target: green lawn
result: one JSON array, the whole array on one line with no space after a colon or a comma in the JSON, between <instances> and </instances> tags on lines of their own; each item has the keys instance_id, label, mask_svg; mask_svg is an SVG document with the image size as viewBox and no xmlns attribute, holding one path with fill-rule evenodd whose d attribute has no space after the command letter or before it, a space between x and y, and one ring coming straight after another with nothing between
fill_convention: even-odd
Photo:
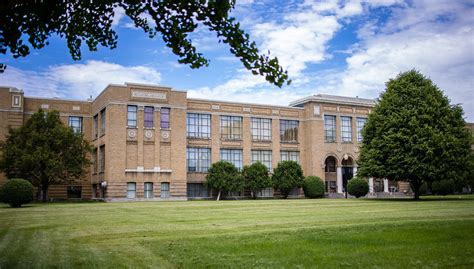
<instances>
[{"instance_id":1,"label":"green lawn","mask_svg":"<svg viewBox=\"0 0 474 269\"><path fill-rule=\"evenodd\" d=\"M0 203L0 268L125 268L129 267L172 268L220 268L224 267L307 268L474 268L474 196L451 196L449 200L433 198L418 202L403 200L364 200L348 199L227 201L152 202L116 203L77 203L35 204L15 210Z\"/></svg>"}]
</instances>

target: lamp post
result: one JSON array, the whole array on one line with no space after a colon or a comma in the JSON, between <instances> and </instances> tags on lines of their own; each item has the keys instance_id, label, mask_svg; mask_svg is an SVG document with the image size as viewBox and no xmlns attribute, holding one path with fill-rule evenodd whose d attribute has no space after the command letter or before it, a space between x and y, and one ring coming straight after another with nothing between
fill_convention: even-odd
<instances>
[{"instance_id":1,"label":"lamp post","mask_svg":"<svg viewBox=\"0 0 474 269\"><path fill-rule=\"evenodd\" d=\"M102 192L103 199L107 198L105 196L106 192L107 182L105 181L101 181L100 185Z\"/></svg>"}]
</instances>

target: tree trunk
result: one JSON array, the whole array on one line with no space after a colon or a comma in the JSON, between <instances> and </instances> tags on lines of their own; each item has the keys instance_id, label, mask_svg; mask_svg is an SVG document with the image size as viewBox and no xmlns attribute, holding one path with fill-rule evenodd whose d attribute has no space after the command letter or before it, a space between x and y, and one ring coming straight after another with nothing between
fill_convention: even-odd
<instances>
[{"instance_id":1,"label":"tree trunk","mask_svg":"<svg viewBox=\"0 0 474 269\"><path fill-rule=\"evenodd\" d=\"M219 190L217 198L217 202L218 201L220 200L221 190Z\"/></svg>"},{"instance_id":2,"label":"tree trunk","mask_svg":"<svg viewBox=\"0 0 474 269\"><path fill-rule=\"evenodd\" d=\"M254 199L258 198L256 196L256 192L252 191L251 192L251 197Z\"/></svg>"},{"instance_id":3,"label":"tree trunk","mask_svg":"<svg viewBox=\"0 0 474 269\"><path fill-rule=\"evenodd\" d=\"M422 181L414 180L410 182L412 188L414 193L414 200L420 200L420 187L422 183L420 182Z\"/></svg>"},{"instance_id":4,"label":"tree trunk","mask_svg":"<svg viewBox=\"0 0 474 269\"><path fill-rule=\"evenodd\" d=\"M48 187L50 186L46 185L42 185L42 200L43 202L47 202L48 198Z\"/></svg>"}]
</instances>

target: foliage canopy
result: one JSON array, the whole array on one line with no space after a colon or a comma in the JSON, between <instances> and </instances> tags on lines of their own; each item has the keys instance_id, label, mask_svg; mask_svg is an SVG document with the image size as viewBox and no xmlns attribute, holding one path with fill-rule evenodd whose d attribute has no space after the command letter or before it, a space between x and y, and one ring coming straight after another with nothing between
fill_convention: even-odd
<instances>
[{"instance_id":1,"label":"foliage canopy","mask_svg":"<svg viewBox=\"0 0 474 269\"><path fill-rule=\"evenodd\" d=\"M394 79L390 79L386 84L386 90L381 94L379 99L369 116L363 130L363 139L358 164L358 175L385 178L392 180L410 182L415 195L415 199L419 199L419 189L423 181L432 182L447 178L458 180L466 180L468 176L474 172L468 165L472 154L471 150L472 134L466 127L461 106L450 104L449 100L437 86L430 80L417 71L412 70L400 74Z\"/></svg>"},{"instance_id":2,"label":"foliage canopy","mask_svg":"<svg viewBox=\"0 0 474 269\"><path fill-rule=\"evenodd\" d=\"M293 161L281 161L278 165L274 170L272 177L273 184L275 188L280 190L281 195L286 199L293 188L302 187L304 180L303 171L301 167L297 162Z\"/></svg>"},{"instance_id":3,"label":"foliage canopy","mask_svg":"<svg viewBox=\"0 0 474 269\"><path fill-rule=\"evenodd\" d=\"M240 174L238 170L232 163L225 161L219 161L212 164L208 171L205 184L209 187L218 191L218 195L217 200L219 200L222 192L228 192L239 191L243 188Z\"/></svg>"},{"instance_id":4,"label":"foliage canopy","mask_svg":"<svg viewBox=\"0 0 474 269\"><path fill-rule=\"evenodd\" d=\"M235 0L191 1L187 0L141 1L132 0L110 1L46 1L2 1L0 7L0 53L5 54L8 49L14 57L26 57L30 52L30 46L35 49L40 49L47 45L51 36L56 35L65 39L71 55L75 61L81 59L81 47L84 41L90 51L97 51L99 45L116 49L118 36L113 28L113 20L118 8L122 8L125 12L125 16L131 19L136 27L142 29L150 38L154 38L157 34L161 35L164 42L178 58L180 63L188 65L192 68L198 68L209 65L209 60L197 51L188 34L195 32L199 25L216 34L219 41L229 45L231 53L241 60L244 66L255 75L263 75L267 81L281 87L285 82L290 84L287 73L279 64L277 58L270 58L269 54L260 54L255 42L251 41L249 35L242 30L239 23L234 18L229 16L230 11L234 8Z\"/></svg>"},{"instance_id":5,"label":"foliage canopy","mask_svg":"<svg viewBox=\"0 0 474 269\"><path fill-rule=\"evenodd\" d=\"M260 162L256 162L248 166L244 166L242 172L242 176L244 183L245 188L251 191L252 197L256 199L257 192L265 188L272 186L272 183L269 174L268 169L265 165Z\"/></svg>"}]
</instances>

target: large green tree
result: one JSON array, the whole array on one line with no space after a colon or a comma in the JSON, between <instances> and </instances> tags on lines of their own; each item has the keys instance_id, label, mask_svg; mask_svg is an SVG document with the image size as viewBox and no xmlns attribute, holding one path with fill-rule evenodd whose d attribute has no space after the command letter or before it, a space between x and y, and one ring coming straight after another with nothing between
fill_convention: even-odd
<instances>
[{"instance_id":1,"label":"large green tree","mask_svg":"<svg viewBox=\"0 0 474 269\"><path fill-rule=\"evenodd\" d=\"M208 171L205 182L206 186L218 191L217 200L220 200L221 193L224 192L240 191L243 187L241 176L238 170L232 163L225 161L219 161L212 164Z\"/></svg>"},{"instance_id":2,"label":"large green tree","mask_svg":"<svg viewBox=\"0 0 474 269\"><path fill-rule=\"evenodd\" d=\"M0 170L4 172L8 178L23 178L29 181L36 187L41 187L44 201L48 199L48 189L50 185L67 183L76 180L81 180L84 176L90 162L87 157L87 153L90 152L91 147L81 134L74 133L74 131L60 121L59 112L55 111L47 112L40 110L28 119L24 125L16 129L10 129L5 141L0 143L0 148L2 152L0 160Z\"/></svg>"},{"instance_id":3,"label":"large green tree","mask_svg":"<svg viewBox=\"0 0 474 269\"><path fill-rule=\"evenodd\" d=\"M424 181L428 183L443 179L464 180L474 172L468 165L469 159L472 153L471 148L472 137L471 133L466 127L461 106L450 104L449 100L437 86L430 80L417 71L412 70L400 74L394 79L390 79L386 84L386 90L381 94L377 103L370 114L363 130L363 139L358 164L358 175L382 178L398 181L408 181L413 189L415 199L419 199L420 187Z\"/></svg>"},{"instance_id":4,"label":"large green tree","mask_svg":"<svg viewBox=\"0 0 474 269\"><path fill-rule=\"evenodd\" d=\"M278 164L277 168L274 169L272 177L273 184L276 189L279 189L281 194L285 200L293 189L298 187L302 187L304 183L304 178L303 171L301 167L297 162L293 161L283 161Z\"/></svg>"},{"instance_id":5,"label":"large green tree","mask_svg":"<svg viewBox=\"0 0 474 269\"><path fill-rule=\"evenodd\" d=\"M242 172L242 176L244 183L245 188L251 191L251 196L255 199L258 192L264 188L273 186L270 178L268 169L265 165L260 162L256 162L248 166L244 166Z\"/></svg>"},{"instance_id":6,"label":"large green tree","mask_svg":"<svg viewBox=\"0 0 474 269\"><path fill-rule=\"evenodd\" d=\"M14 57L24 57L30 53L30 47L39 49L47 45L50 37L56 35L66 39L73 60L81 59L81 46L85 43L90 51L96 51L99 45L114 49L117 45L117 35L112 26L113 21L117 8L123 8L125 15L131 19L137 28L141 28L150 38L154 38L157 34L161 35L164 42L179 58L179 62L188 65L193 68L197 68L209 65L209 60L196 50L189 35L201 26L216 34L219 42L229 44L230 52L240 59L244 66L254 74L264 76L266 80L280 87L285 83L290 83L287 73L280 66L277 58L272 58L267 54L260 54L255 43L251 41L249 35L242 30L239 23L229 15L235 4L235 0L173 0L151 1L124 0L116 1L109 0L99 1L56 1L52 0L32 1L18 1L6 0L0 2L0 53L5 54L8 49Z\"/></svg>"}]
</instances>

